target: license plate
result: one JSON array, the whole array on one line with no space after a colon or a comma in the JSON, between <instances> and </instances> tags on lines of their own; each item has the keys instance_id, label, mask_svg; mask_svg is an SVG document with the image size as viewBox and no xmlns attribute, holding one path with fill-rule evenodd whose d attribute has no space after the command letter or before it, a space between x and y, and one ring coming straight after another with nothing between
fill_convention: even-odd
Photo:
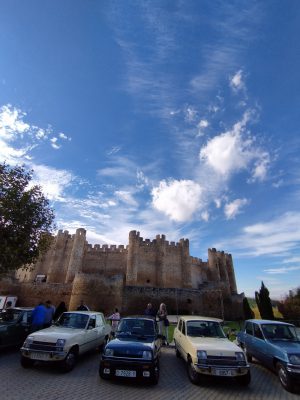
<instances>
[{"instance_id":1,"label":"license plate","mask_svg":"<svg viewBox=\"0 0 300 400\"><path fill-rule=\"evenodd\" d=\"M233 376L235 375L235 371L223 369L215 369L214 371L214 375L221 376Z\"/></svg>"},{"instance_id":2,"label":"license plate","mask_svg":"<svg viewBox=\"0 0 300 400\"><path fill-rule=\"evenodd\" d=\"M116 370L116 371L115 375L121 377L126 377L135 378L136 376L136 371L126 370Z\"/></svg>"},{"instance_id":3,"label":"license plate","mask_svg":"<svg viewBox=\"0 0 300 400\"><path fill-rule=\"evenodd\" d=\"M49 355L47 353L31 352L30 354L30 358L36 360L49 360Z\"/></svg>"}]
</instances>

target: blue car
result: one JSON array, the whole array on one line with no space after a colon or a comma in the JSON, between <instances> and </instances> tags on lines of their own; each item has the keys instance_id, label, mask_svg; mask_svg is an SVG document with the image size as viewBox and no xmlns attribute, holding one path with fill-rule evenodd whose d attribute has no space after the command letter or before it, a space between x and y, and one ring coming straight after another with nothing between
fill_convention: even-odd
<instances>
[{"instance_id":1,"label":"blue car","mask_svg":"<svg viewBox=\"0 0 300 400\"><path fill-rule=\"evenodd\" d=\"M251 362L253 357L268 367L276 371L278 375L281 384L287 391L294 392L295 383L300 384L300 339L297 335L296 327L294 325L277 321L252 319L245 321L244 329L237 334L237 342L245 351L249 362Z\"/></svg>"}]
</instances>

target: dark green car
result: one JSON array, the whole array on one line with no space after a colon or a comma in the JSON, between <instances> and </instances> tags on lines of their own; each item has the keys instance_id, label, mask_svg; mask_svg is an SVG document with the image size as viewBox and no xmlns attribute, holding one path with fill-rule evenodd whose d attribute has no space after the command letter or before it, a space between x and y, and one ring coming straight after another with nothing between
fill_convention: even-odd
<instances>
[{"instance_id":1,"label":"dark green car","mask_svg":"<svg viewBox=\"0 0 300 400\"><path fill-rule=\"evenodd\" d=\"M4 312L6 311L0 313L0 349L5 347L21 345L30 332L31 321L33 308L24 308L19 307L8 310L10 312Z\"/></svg>"}]
</instances>

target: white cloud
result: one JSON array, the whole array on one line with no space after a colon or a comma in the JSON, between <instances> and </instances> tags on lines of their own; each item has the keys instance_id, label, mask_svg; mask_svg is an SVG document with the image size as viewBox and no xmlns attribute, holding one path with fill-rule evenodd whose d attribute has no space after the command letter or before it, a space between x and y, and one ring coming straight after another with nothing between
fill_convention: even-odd
<instances>
[{"instance_id":1,"label":"white cloud","mask_svg":"<svg viewBox=\"0 0 300 400\"><path fill-rule=\"evenodd\" d=\"M234 91L238 91L245 88L245 85L243 79L243 72L242 70L238 70L230 79L230 86Z\"/></svg>"},{"instance_id":2,"label":"white cloud","mask_svg":"<svg viewBox=\"0 0 300 400\"><path fill-rule=\"evenodd\" d=\"M20 135L22 138L24 133L28 131L30 127L28 124L23 121L23 119L27 114L18 109L13 107L9 104L1 107L0 110L0 137L8 141L14 139L16 135Z\"/></svg>"},{"instance_id":3,"label":"white cloud","mask_svg":"<svg viewBox=\"0 0 300 400\"><path fill-rule=\"evenodd\" d=\"M57 169L43 165L36 165L32 164L31 166L34 171L34 175L33 184L38 184L42 186L43 192L47 198L51 200L55 200L64 201L64 197L63 194L66 188L71 185L72 181L76 178L69 171Z\"/></svg>"},{"instance_id":4,"label":"white cloud","mask_svg":"<svg viewBox=\"0 0 300 400\"><path fill-rule=\"evenodd\" d=\"M217 199L214 200L216 207L216 208L220 208L222 203L222 200L217 198Z\"/></svg>"},{"instance_id":5,"label":"white cloud","mask_svg":"<svg viewBox=\"0 0 300 400\"><path fill-rule=\"evenodd\" d=\"M202 221L203 220L206 222L208 222L210 217L209 212L207 211L203 211L201 214Z\"/></svg>"},{"instance_id":6,"label":"white cloud","mask_svg":"<svg viewBox=\"0 0 300 400\"><path fill-rule=\"evenodd\" d=\"M207 120L200 120L200 122L198 124L198 128L204 128L208 127L209 123Z\"/></svg>"},{"instance_id":7,"label":"white cloud","mask_svg":"<svg viewBox=\"0 0 300 400\"><path fill-rule=\"evenodd\" d=\"M258 223L244 227L240 236L218 243L216 247L224 248L224 247L233 249L232 251L236 253L238 252L243 255L256 256L268 255L277 256L282 256L286 259L291 251L298 250L300 243L300 212L288 212L271 220Z\"/></svg>"},{"instance_id":8,"label":"white cloud","mask_svg":"<svg viewBox=\"0 0 300 400\"><path fill-rule=\"evenodd\" d=\"M115 194L118 199L131 206L135 206L135 208L138 204L136 200L133 197L132 193L128 192L130 191L118 190L120 191L115 191Z\"/></svg>"},{"instance_id":9,"label":"white cloud","mask_svg":"<svg viewBox=\"0 0 300 400\"><path fill-rule=\"evenodd\" d=\"M162 180L158 187L153 188L152 193L153 198L152 201L154 208L162 212L175 221L181 222L190 220L195 211L200 208L201 204L202 188L198 183L190 180L172 180L168 182Z\"/></svg>"},{"instance_id":10,"label":"white cloud","mask_svg":"<svg viewBox=\"0 0 300 400\"><path fill-rule=\"evenodd\" d=\"M251 168L251 163L255 164L251 180L252 182L256 180L263 180L266 175L269 162L269 156L266 151L262 151L258 148L254 146L254 140L248 135L244 134L246 125L251 116L251 112L247 111L244 114L241 120L234 124L233 128L209 140L206 145L202 147L199 154L200 160L224 178L228 178L233 174L244 169Z\"/></svg>"},{"instance_id":11,"label":"white cloud","mask_svg":"<svg viewBox=\"0 0 300 400\"><path fill-rule=\"evenodd\" d=\"M112 155L117 153L121 150L121 146L116 146L112 147L108 152L107 150L107 155Z\"/></svg>"},{"instance_id":12,"label":"white cloud","mask_svg":"<svg viewBox=\"0 0 300 400\"><path fill-rule=\"evenodd\" d=\"M272 268L265 269L264 272L268 273L269 274L285 274L291 271L293 271L300 270L300 266L296 266L292 267L288 267Z\"/></svg>"},{"instance_id":13,"label":"white cloud","mask_svg":"<svg viewBox=\"0 0 300 400\"><path fill-rule=\"evenodd\" d=\"M54 137L50 139L51 145L54 149L58 149L62 147L61 146L57 144L57 142L58 138Z\"/></svg>"},{"instance_id":14,"label":"white cloud","mask_svg":"<svg viewBox=\"0 0 300 400\"><path fill-rule=\"evenodd\" d=\"M234 219L237 215L241 213L241 208L248 204L249 201L246 199L237 199L230 203L227 203L224 207L224 212L227 220L228 219Z\"/></svg>"},{"instance_id":15,"label":"white cloud","mask_svg":"<svg viewBox=\"0 0 300 400\"><path fill-rule=\"evenodd\" d=\"M300 264L300 257L294 256L296 257L291 257L284 260L283 263L292 263L299 262Z\"/></svg>"}]
</instances>

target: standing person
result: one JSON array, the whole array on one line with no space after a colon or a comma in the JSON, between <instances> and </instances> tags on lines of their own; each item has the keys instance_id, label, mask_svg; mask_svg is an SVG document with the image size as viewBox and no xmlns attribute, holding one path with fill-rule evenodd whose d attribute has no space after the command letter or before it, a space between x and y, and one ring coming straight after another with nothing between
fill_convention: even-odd
<instances>
[{"instance_id":1,"label":"standing person","mask_svg":"<svg viewBox=\"0 0 300 400\"><path fill-rule=\"evenodd\" d=\"M34 309L32 313L32 317L31 332L37 331L38 330L43 329L45 321L46 313L46 308L42 301L34 308Z\"/></svg>"},{"instance_id":2,"label":"standing person","mask_svg":"<svg viewBox=\"0 0 300 400\"><path fill-rule=\"evenodd\" d=\"M54 321L56 321L61 315L63 313L68 311L66 307L65 302L61 302L57 307L53 317Z\"/></svg>"},{"instance_id":3,"label":"standing person","mask_svg":"<svg viewBox=\"0 0 300 400\"><path fill-rule=\"evenodd\" d=\"M2 313L3 313L2 317L5 321L9 321L13 320L13 312L12 303L11 301L7 301L5 308Z\"/></svg>"},{"instance_id":4,"label":"standing person","mask_svg":"<svg viewBox=\"0 0 300 400\"><path fill-rule=\"evenodd\" d=\"M146 309L144 310L144 314L145 316L156 317L156 313L151 303L148 303Z\"/></svg>"},{"instance_id":5,"label":"standing person","mask_svg":"<svg viewBox=\"0 0 300 400\"><path fill-rule=\"evenodd\" d=\"M52 323L54 316L55 311L55 307L52 304L50 300L47 300L46 303L46 311L45 315L44 328L50 327Z\"/></svg>"},{"instance_id":6,"label":"standing person","mask_svg":"<svg viewBox=\"0 0 300 400\"><path fill-rule=\"evenodd\" d=\"M115 333L117 329L120 319L120 314L118 308L115 308L115 312L110 316L106 319L111 320L111 327L112 325L111 333L112 337L115 337Z\"/></svg>"},{"instance_id":7,"label":"standing person","mask_svg":"<svg viewBox=\"0 0 300 400\"><path fill-rule=\"evenodd\" d=\"M169 322L167 317L168 317L166 305L163 303L161 303L158 311L157 314L158 320L159 318L158 324L159 328L159 332L160 334L165 336L166 340L166 344L169 345L168 338L168 330Z\"/></svg>"},{"instance_id":8,"label":"standing person","mask_svg":"<svg viewBox=\"0 0 300 400\"><path fill-rule=\"evenodd\" d=\"M77 311L89 311L89 309L84 303L82 299L80 303L81 304L77 307Z\"/></svg>"}]
</instances>

